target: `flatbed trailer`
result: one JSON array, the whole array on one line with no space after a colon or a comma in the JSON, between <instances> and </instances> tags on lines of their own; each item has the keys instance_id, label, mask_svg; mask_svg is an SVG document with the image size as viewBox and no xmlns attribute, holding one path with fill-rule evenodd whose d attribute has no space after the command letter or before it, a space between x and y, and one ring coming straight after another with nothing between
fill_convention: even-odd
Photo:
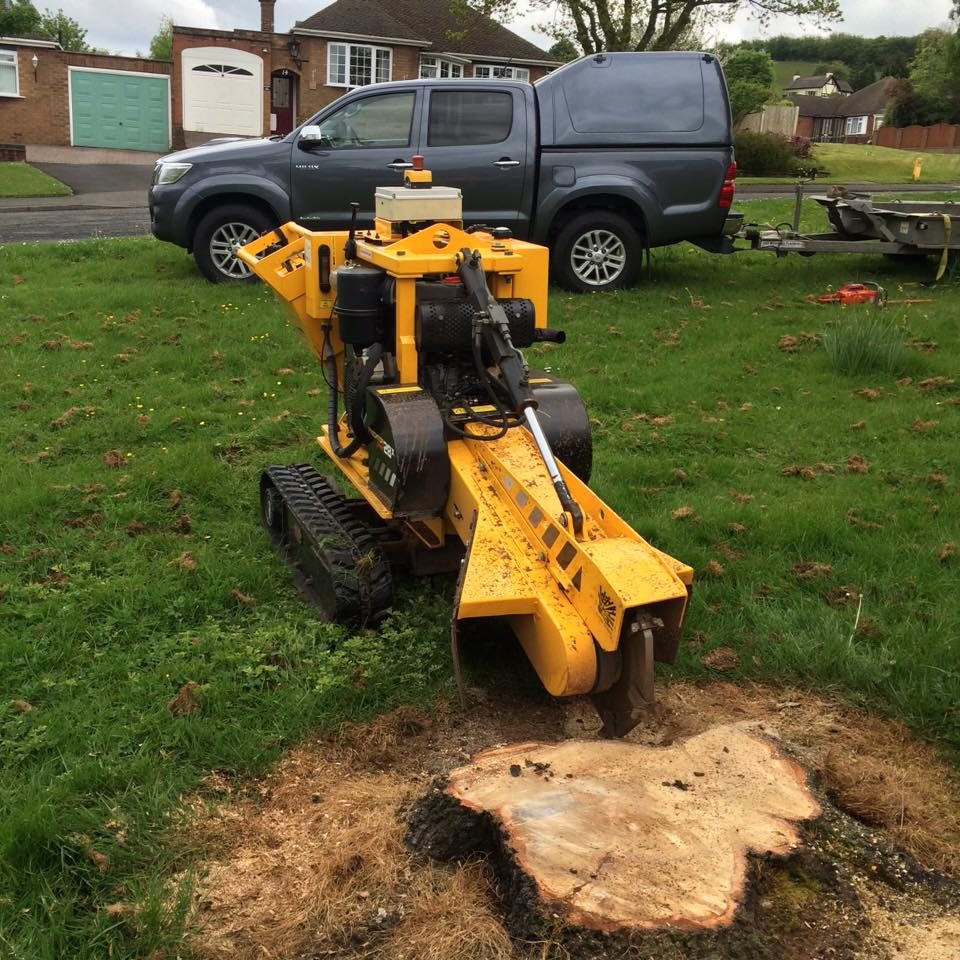
<instances>
[{"instance_id":1,"label":"flatbed trailer","mask_svg":"<svg viewBox=\"0 0 960 960\"><path fill-rule=\"evenodd\" d=\"M877 201L866 195L816 196L809 197L824 207L833 230L825 233L805 234L799 232L800 207L803 199L803 185L798 183L793 223L767 228L749 224L740 228L732 239L748 241L749 248L733 246L734 252L746 249L766 251L782 256L792 253L809 256L819 253L846 253L909 256L941 255L941 274L951 253L960 250L960 203L953 201Z\"/></svg>"}]
</instances>

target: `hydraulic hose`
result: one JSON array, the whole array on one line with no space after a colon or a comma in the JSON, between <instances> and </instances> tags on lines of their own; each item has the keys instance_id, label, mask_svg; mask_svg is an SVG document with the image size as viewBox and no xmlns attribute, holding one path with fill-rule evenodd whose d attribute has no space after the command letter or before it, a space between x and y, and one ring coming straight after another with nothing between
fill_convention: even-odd
<instances>
[{"instance_id":1,"label":"hydraulic hose","mask_svg":"<svg viewBox=\"0 0 960 960\"><path fill-rule=\"evenodd\" d=\"M359 380L348 399L347 412L348 425L354 437L344 448L339 445L338 424L339 415L338 404L338 376L335 356L331 353L324 358L324 364L327 374L327 382L329 386L328 401L328 439L335 456L342 459L349 458L370 438L363 424L363 408L365 391L371 380L374 371L382 355L382 345L374 344L369 350L367 359L362 368Z\"/></svg>"}]
</instances>

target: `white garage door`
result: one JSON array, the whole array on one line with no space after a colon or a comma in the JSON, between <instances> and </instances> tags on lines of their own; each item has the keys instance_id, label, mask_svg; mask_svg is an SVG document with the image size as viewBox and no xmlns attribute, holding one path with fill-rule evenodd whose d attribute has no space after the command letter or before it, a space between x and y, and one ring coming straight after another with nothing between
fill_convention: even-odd
<instances>
[{"instance_id":1,"label":"white garage door","mask_svg":"<svg viewBox=\"0 0 960 960\"><path fill-rule=\"evenodd\" d=\"M228 48L210 47L184 49L182 57L183 128L190 131L256 136L263 135L263 60L256 55Z\"/></svg>"}]
</instances>

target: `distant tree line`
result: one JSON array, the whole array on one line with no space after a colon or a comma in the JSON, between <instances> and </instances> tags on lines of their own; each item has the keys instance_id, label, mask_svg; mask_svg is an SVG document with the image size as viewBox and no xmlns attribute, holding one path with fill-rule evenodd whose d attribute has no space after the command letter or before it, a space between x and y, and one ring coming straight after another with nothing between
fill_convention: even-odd
<instances>
[{"instance_id":1,"label":"distant tree line","mask_svg":"<svg viewBox=\"0 0 960 960\"><path fill-rule=\"evenodd\" d=\"M825 36L778 36L762 40L745 41L741 46L764 50L775 61L806 61L822 66L846 66L846 73L842 78L848 80L856 90L884 76L907 78L909 71L909 63L916 54L920 36L868 37L846 33L835 33Z\"/></svg>"}]
</instances>

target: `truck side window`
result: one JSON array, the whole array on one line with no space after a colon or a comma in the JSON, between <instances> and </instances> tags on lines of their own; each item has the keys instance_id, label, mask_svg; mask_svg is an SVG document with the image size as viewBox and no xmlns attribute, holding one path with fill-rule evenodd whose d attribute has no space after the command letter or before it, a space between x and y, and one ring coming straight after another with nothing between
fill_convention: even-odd
<instances>
[{"instance_id":1,"label":"truck side window","mask_svg":"<svg viewBox=\"0 0 960 960\"><path fill-rule=\"evenodd\" d=\"M409 146L415 97L413 91L369 97L354 101L324 120L321 126L325 146L332 149L375 147L404 147Z\"/></svg>"},{"instance_id":2,"label":"truck side window","mask_svg":"<svg viewBox=\"0 0 960 960\"><path fill-rule=\"evenodd\" d=\"M428 129L428 146L477 145L498 143L506 140L510 134L513 116L513 98L511 92L473 91L460 90L444 91L435 91L431 93Z\"/></svg>"}]
</instances>

